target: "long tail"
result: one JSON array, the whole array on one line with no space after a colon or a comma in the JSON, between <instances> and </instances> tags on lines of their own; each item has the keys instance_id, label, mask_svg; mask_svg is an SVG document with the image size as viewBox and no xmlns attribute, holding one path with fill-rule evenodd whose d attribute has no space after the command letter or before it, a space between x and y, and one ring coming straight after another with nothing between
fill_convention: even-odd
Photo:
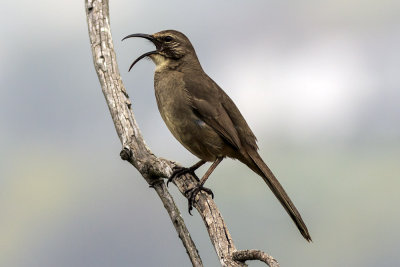
<instances>
[{"instance_id":1,"label":"long tail","mask_svg":"<svg viewBox=\"0 0 400 267\"><path fill-rule=\"evenodd\" d=\"M296 225L303 236L308 242L312 241L311 237L305 224L300 214L281 185L272 172L259 155L257 151L252 149L248 149L251 150L246 152L250 157L250 159L240 160L244 163L255 172L261 176L270 188L274 194L283 206Z\"/></svg>"}]
</instances>

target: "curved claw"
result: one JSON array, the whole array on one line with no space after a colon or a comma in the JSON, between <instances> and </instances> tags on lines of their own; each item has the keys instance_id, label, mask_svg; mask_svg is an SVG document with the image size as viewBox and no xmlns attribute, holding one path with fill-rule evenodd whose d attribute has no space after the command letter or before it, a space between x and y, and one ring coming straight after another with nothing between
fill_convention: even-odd
<instances>
[{"instance_id":1,"label":"curved claw","mask_svg":"<svg viewBox=\"0 0 400 267\"><path fill-rule=\"evenodd\" d=\"M175 167L172 174L171 175L168 179L167 182L167 188L169 184L169 183L173 181L173 179L182 175L189 173L192 175L199 181L199 179L194 172L195 171L191 168L179 167Z\"/></svg>"},{"instance_id":2,"label":"curved claw","mask_svg":"<svg viewBox=\"0 0 400 267\"><path fill-rule=\"evenodd\" d=\"M157 179L153 181L149 184L149 188L155 188L155 185L158 183L162 183L162 180L158 179Z\"/></svg>"},{"instance_id":3,"label":"curved claw","mask_svg":"<svg viewBox=\"0 0 400 267\"><path fill-rule=\"evenodd\" d=\"M205 187L201 185L199 185L195 187L186 191L184 195L188 194L188 211L190 215L192 215L191 211L193 210L193 206L195 199L196 196L201 190L209 194L213 199L214 197L214 195L211 189Z\"/></svg>"}]
</instances>

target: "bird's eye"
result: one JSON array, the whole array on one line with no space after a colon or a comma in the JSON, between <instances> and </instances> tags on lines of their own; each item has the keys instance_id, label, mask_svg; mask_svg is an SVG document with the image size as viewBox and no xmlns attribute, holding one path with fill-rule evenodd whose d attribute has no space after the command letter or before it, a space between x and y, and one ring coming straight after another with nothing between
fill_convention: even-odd
<instances>
[{"instance_id":1,"label":"bird's eye","mask_svg":"<svg viewBox=\"0 0 400 267\"><path fill-rule=\"evenodd\" d=\"M174 39L170 36L166 36L165 38L164 36L164 41L166 42L170 42Z\"/></svg>"}]
</instances>

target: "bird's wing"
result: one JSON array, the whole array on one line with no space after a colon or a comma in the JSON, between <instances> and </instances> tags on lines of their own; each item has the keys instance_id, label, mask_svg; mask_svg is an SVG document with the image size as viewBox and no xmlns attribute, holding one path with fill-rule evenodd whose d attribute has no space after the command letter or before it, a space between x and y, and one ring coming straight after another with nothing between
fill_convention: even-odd
<instances>
[{"instance_id":1,"label":"bird's wing","mask_svg":"<svg viewBox=\"0 0 400 267\"><path fill-rule=\"evenodd\" d=\"M184 80L189 99L194 111L204 122L215 130L226 140L232 145L239 150L241 149L243 142L248 143L248 140L256 146L254 136L240 112L236 106L226 93L210 78L206 75L204 73L202 79L195 75L189 75ZM246 135L250 135L250 138L246 138ZM190 77L197 77L195 79Z\"/></svg>"},{"instance_id":2,"label":"bird's wing","mask_svg":"<svg viewBox=\"0 0 400 267\"><path fill-rule=\"evenodd\" d=\"M258 149L256 137L252 131L241 113L230 97L221 89L222 93L222 104L224 108L227 112L232 121L235 126L236 131L237 131L242 143L256 150Z\"/></svg>"}]
</instances>

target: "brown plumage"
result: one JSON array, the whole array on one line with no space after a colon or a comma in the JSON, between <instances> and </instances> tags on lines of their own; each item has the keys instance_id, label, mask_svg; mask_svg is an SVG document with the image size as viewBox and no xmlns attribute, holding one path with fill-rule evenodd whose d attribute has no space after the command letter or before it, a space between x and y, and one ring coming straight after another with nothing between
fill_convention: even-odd
<instances>
[{"instance_id":1,"label":"brown plumage","mask_svg":"<svg viewBox=\"0 0 400 267\"><path fill-rule=\"evenodd\" d=\"M295 223L303 236L307 241L311 241L311 237L301 216L285 191L258 153L256 138L237 107L227 94L204 72L199 62L194 49L189 40L184 34L173 30L167 30L152 35L142 34L133 34L123 38L136 37L145 38L153 42L157 49L143 55L133 62L132 66L142 58L149 56L156 65L154 82L155 92L158 108L165 123L176 139L187 149L202 160L189 170L194 170L207 161L214 162L200 182L200 189L213 170L223 158L228 157L239 160L263 178Z\"/></svg>"}]
</instances>

